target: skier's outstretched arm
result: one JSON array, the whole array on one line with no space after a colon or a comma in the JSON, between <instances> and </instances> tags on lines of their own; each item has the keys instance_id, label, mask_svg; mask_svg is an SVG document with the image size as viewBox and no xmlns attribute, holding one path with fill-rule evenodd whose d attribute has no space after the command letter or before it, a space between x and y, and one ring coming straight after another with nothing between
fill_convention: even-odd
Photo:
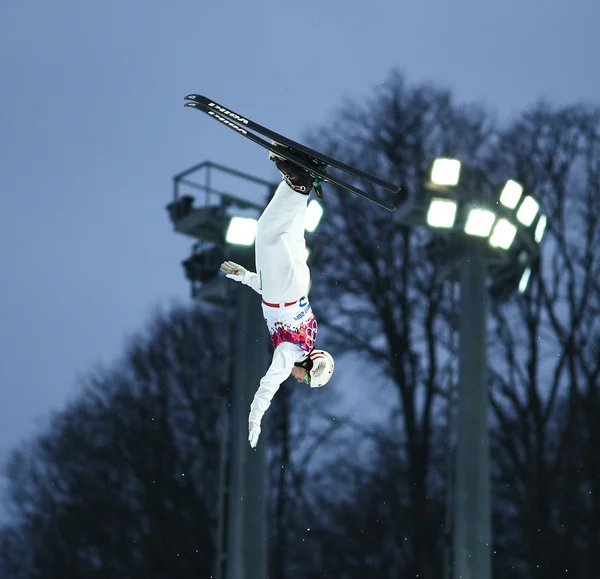
<instances>
[{"instance_id":1,"label":"skier's outstretched arm","mask_svg":"<svg viewBox=\"0 0 600 579\"><path fill-rule=\"evenodd\" d=\"M299 347L294 344L283 342L276 347L273 356L272 362L267 372L260 382L260 385L254 396L250 409L249 420L249 441L252 447L255 447L259 437L261 428L260 427L263 416L269 407L274 396L280 386L290 375L295 363L306 354Z\"/></svg>"},{"instance_id":2,"label":"skier's outstretched arm","mask_svg":"<svg viewBox=\"0 0 600 579\"><path fill-rule=\"evenodd\" d=\"M226 277L242 283L250 287L259 294L263 294L259 282L259 277L256 273L248 271L242 266L230 261L226 261L220 267L221 271L226 274Z\"/></svg>"}]
</instances>

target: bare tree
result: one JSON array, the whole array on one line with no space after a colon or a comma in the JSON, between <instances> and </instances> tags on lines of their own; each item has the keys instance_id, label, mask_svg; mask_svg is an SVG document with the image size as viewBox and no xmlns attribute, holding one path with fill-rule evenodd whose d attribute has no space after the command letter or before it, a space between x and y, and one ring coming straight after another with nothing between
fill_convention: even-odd
<instances>
[{"instance_id":1,"label":"bare tree","mask_svg":"<svg viewBox=\"0 0 600 579\"><path fill-rule=\"evenodd\" d=\"M597 348L600 333L598 281L600 273L600 192L600 110L577 105L554 110L542 104L523 114L501 137L501 151L506 170L525 185L526 190L541 200L549 221L542 259L537 265L540 275L529 293L495 309L495 328L492 341L494 395L492 401L496 423L495 458L497 477L497 518L499 549L503 553L497 563L507 562L513 577L562 577L565 569L579 577L599 577L599 463L597 454L599 408L597 398L600 363Z\"/></svg>"},{"instance_id":2,"label":"bare tree","mask_svg":"<svg viewBox=\"0 0 600 579\"><path fill-rule=\"evenodd\" d=\"M321 257L325 264L314 276L312 301L328 331L328 341L333 350L355 353L365 364L377 364L388 378L398 410L395 418L401 426L388 442L397 446L396 460L403 458L402 476L393 476L395 488L388 485L389 500L403 503L402 541L397 543L406 575L434 578L440 557L442 532L438 515L439 493L435 497L432 482L432 432L442 424L442 377L445 365L454 362L448 353L446 312L450 309L440 267L426 258L426 247L431 238L428 232L395 224L389 213L345 191L327 187L327 218L321 227L324 243ZM476 165L485 164L493 133L488 117L479 107L453 104L450 93L430 86L408 87L400 75L393 73L364 106L349 102L340 110L331 126L326 127L311 139L318 148L365 170L397 183L406 191L421 193L434 157L444 155L458 156ZM381 191L360 183L376 195L383 195ZM357 495L355 506L358 510L362 502Z\"/></svg>"},{"instance_id":3,"label":"bare tree","mask_svg":"<svg viewBox=\"0 0 600 579\"><path fill-rule=\"evenodd\" d=\"M217 467L218 411L227 386L218 368L219 353L223 347L219 319L203 309L176 308L155 318L146 335L133 336L123 360L113 368L90 375L77 399L53 418L50 428L13 453L7 472L12 523L3 529L3 578L124 577L186 577L209 576L213 569ZM28 563L19 569L15 563L22 559Z\"/></svg>"}]
</instances>

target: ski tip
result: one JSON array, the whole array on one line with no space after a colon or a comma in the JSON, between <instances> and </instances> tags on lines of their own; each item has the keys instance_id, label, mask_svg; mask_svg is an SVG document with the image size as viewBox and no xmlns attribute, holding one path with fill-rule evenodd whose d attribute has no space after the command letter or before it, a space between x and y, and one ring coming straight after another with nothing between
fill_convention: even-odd
<instances>
[{"instance_id":1,"label":"ski tip","mask_svg":"<svg viewBox=\"0 0 600 579\"><path fill-rule=\"evenodd\" d=\"M195 101L200 100L203 98L202 95L200 95L192 93L193 94L189 94L184 97L185 100L190 100Z\"/></svg>"},{"instance_id":2,"label":"ski tip","mask_svg":"<svg viewBox=\"0 0 600 579\"><path fill-rule=\"evenodd\" d=\"M404 204L405 200L406 202L408 198L409 197L408 192L404 187L400 186L396 190L393 195L393 204L396 206Z\"/></svg>"},{"instance_id":3,"label":"ski tip","mask_svg":"<svg viewBox=\"0 0 600 579\"><path fill-rule=\"evenodd\" d=\"M186 102L182 105L185 107L190 107L195 108L197 104L196 102Z\"/></svg>"}]
</instances>

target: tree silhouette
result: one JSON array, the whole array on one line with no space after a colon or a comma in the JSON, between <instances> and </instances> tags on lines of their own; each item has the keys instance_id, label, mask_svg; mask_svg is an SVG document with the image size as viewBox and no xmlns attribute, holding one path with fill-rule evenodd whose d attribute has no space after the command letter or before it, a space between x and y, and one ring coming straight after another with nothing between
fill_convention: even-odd
<instances>
[{"instance_id":1,"label":"tree silhouette","mask_svg":"<svg viewBox=\"0 0 600 579\"><path fill-rule=\"evenodd\" d=\"M431 481L441 473L433 471L433 431L443 425L444 401L443 377L454 360L449 337L452 331L446 314L453 308L445 289L441 266L427 259L427 247L432 235L426 230L396 224L387 212L346 192L329 186L325 201L329 212L319 232L324 238L321 258L326 265L313 275L313 300L322 309L320 320L329 329L328 338L339 350L354 353L366 364L377 364L387 377L397 409L395 417L401 427L395 428L387 443L400 449L394 460L403 459L386 487L390 500L403 502L402 524L398 519L390 536L403 535L403 541L397 543L396 568L410 576L426 578L439 576L442 544L440 509L443 493ZM476 165L485 164L493 132L487 116L479 107L456 105L449 92L430 86L408 87L400 75L392 74L365 106L350 102L341 108L332 124L312 137L315 146L340 159L398 184L404 190L421 194L434 157L444 155L457 156ZM382 191L361 182L370 193L381 195Z\"/></svg>"},{"instance_id":2,"label":"tree silhouette","mask_svg":"<svg viewBox=\"0 0 600 579\"><path fill-rule=\"evenodd\" d=\"M156 317L145 334L132 338L122 361L113 368L90 375L77 399L53 418L50 428L13 454L7 469L13 523L3 530L2 576L35 578L119 577L188 577L209 576L213 569L217 486L218 412L227 387L218 363L223 343L219 317L202 309L175 308ZM15 563L22 559L28 563L19 571Z\"/></svg>"},{"instance_id":3,"label":"tree silhouette","mask_svg":"<svg viewBox=\"0 0 600 579\"><path fill-rule=\"evenodd\" d=\"M598 504L589 498L598 496L597 426L599 417L596 399L600 361L597 350L600 327L597 315L599 309L598 276L600 272L600 225L599 171L600 167L600 110L580 105L554 109L542 103L520 116L501 136L501 154L507 169L539 200L548 216L547 236L542 258L537 267L541 276L533 282L532 291L494 310L493 407L497 424L495 446L497 477L497 526L505 532L496 533L500 549L508 556L500 558L514 567L512 577L562 577L565 569L579 577L596 577L600 575Z\"/></svg>"}]
</instances>

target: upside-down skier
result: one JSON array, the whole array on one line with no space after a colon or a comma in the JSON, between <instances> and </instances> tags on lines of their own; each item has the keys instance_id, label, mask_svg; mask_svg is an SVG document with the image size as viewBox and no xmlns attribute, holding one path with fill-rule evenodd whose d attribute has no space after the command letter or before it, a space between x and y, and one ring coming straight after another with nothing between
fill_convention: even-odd
<instances>
[{"instance_id":1,"label":"upside-down skier","mask_svg":"<svg viewBox=\"0 0 600 579\"><path fill-rule=\"evenodd\" d=\"M310 284L310 271L306 262L306 245L304 235L304 227L309 195L314 188L320 197L320 184L307 171L285 159L270 155L284 178L258 221L255 242L256 273L247 270L240 265L228 260L221 265L221 270L227 277L249 286L262 296L262 309L274 349L271 365L261 380L250 407L249 420L249 442L252 448L256 447L261 430L261 421L280 385L291 375L297 380L313 387L323 387L330 379L334 370L334 359L328 352L314 348L317 332L317 322L307 296Z\"/></svg>"}]
</instances>

